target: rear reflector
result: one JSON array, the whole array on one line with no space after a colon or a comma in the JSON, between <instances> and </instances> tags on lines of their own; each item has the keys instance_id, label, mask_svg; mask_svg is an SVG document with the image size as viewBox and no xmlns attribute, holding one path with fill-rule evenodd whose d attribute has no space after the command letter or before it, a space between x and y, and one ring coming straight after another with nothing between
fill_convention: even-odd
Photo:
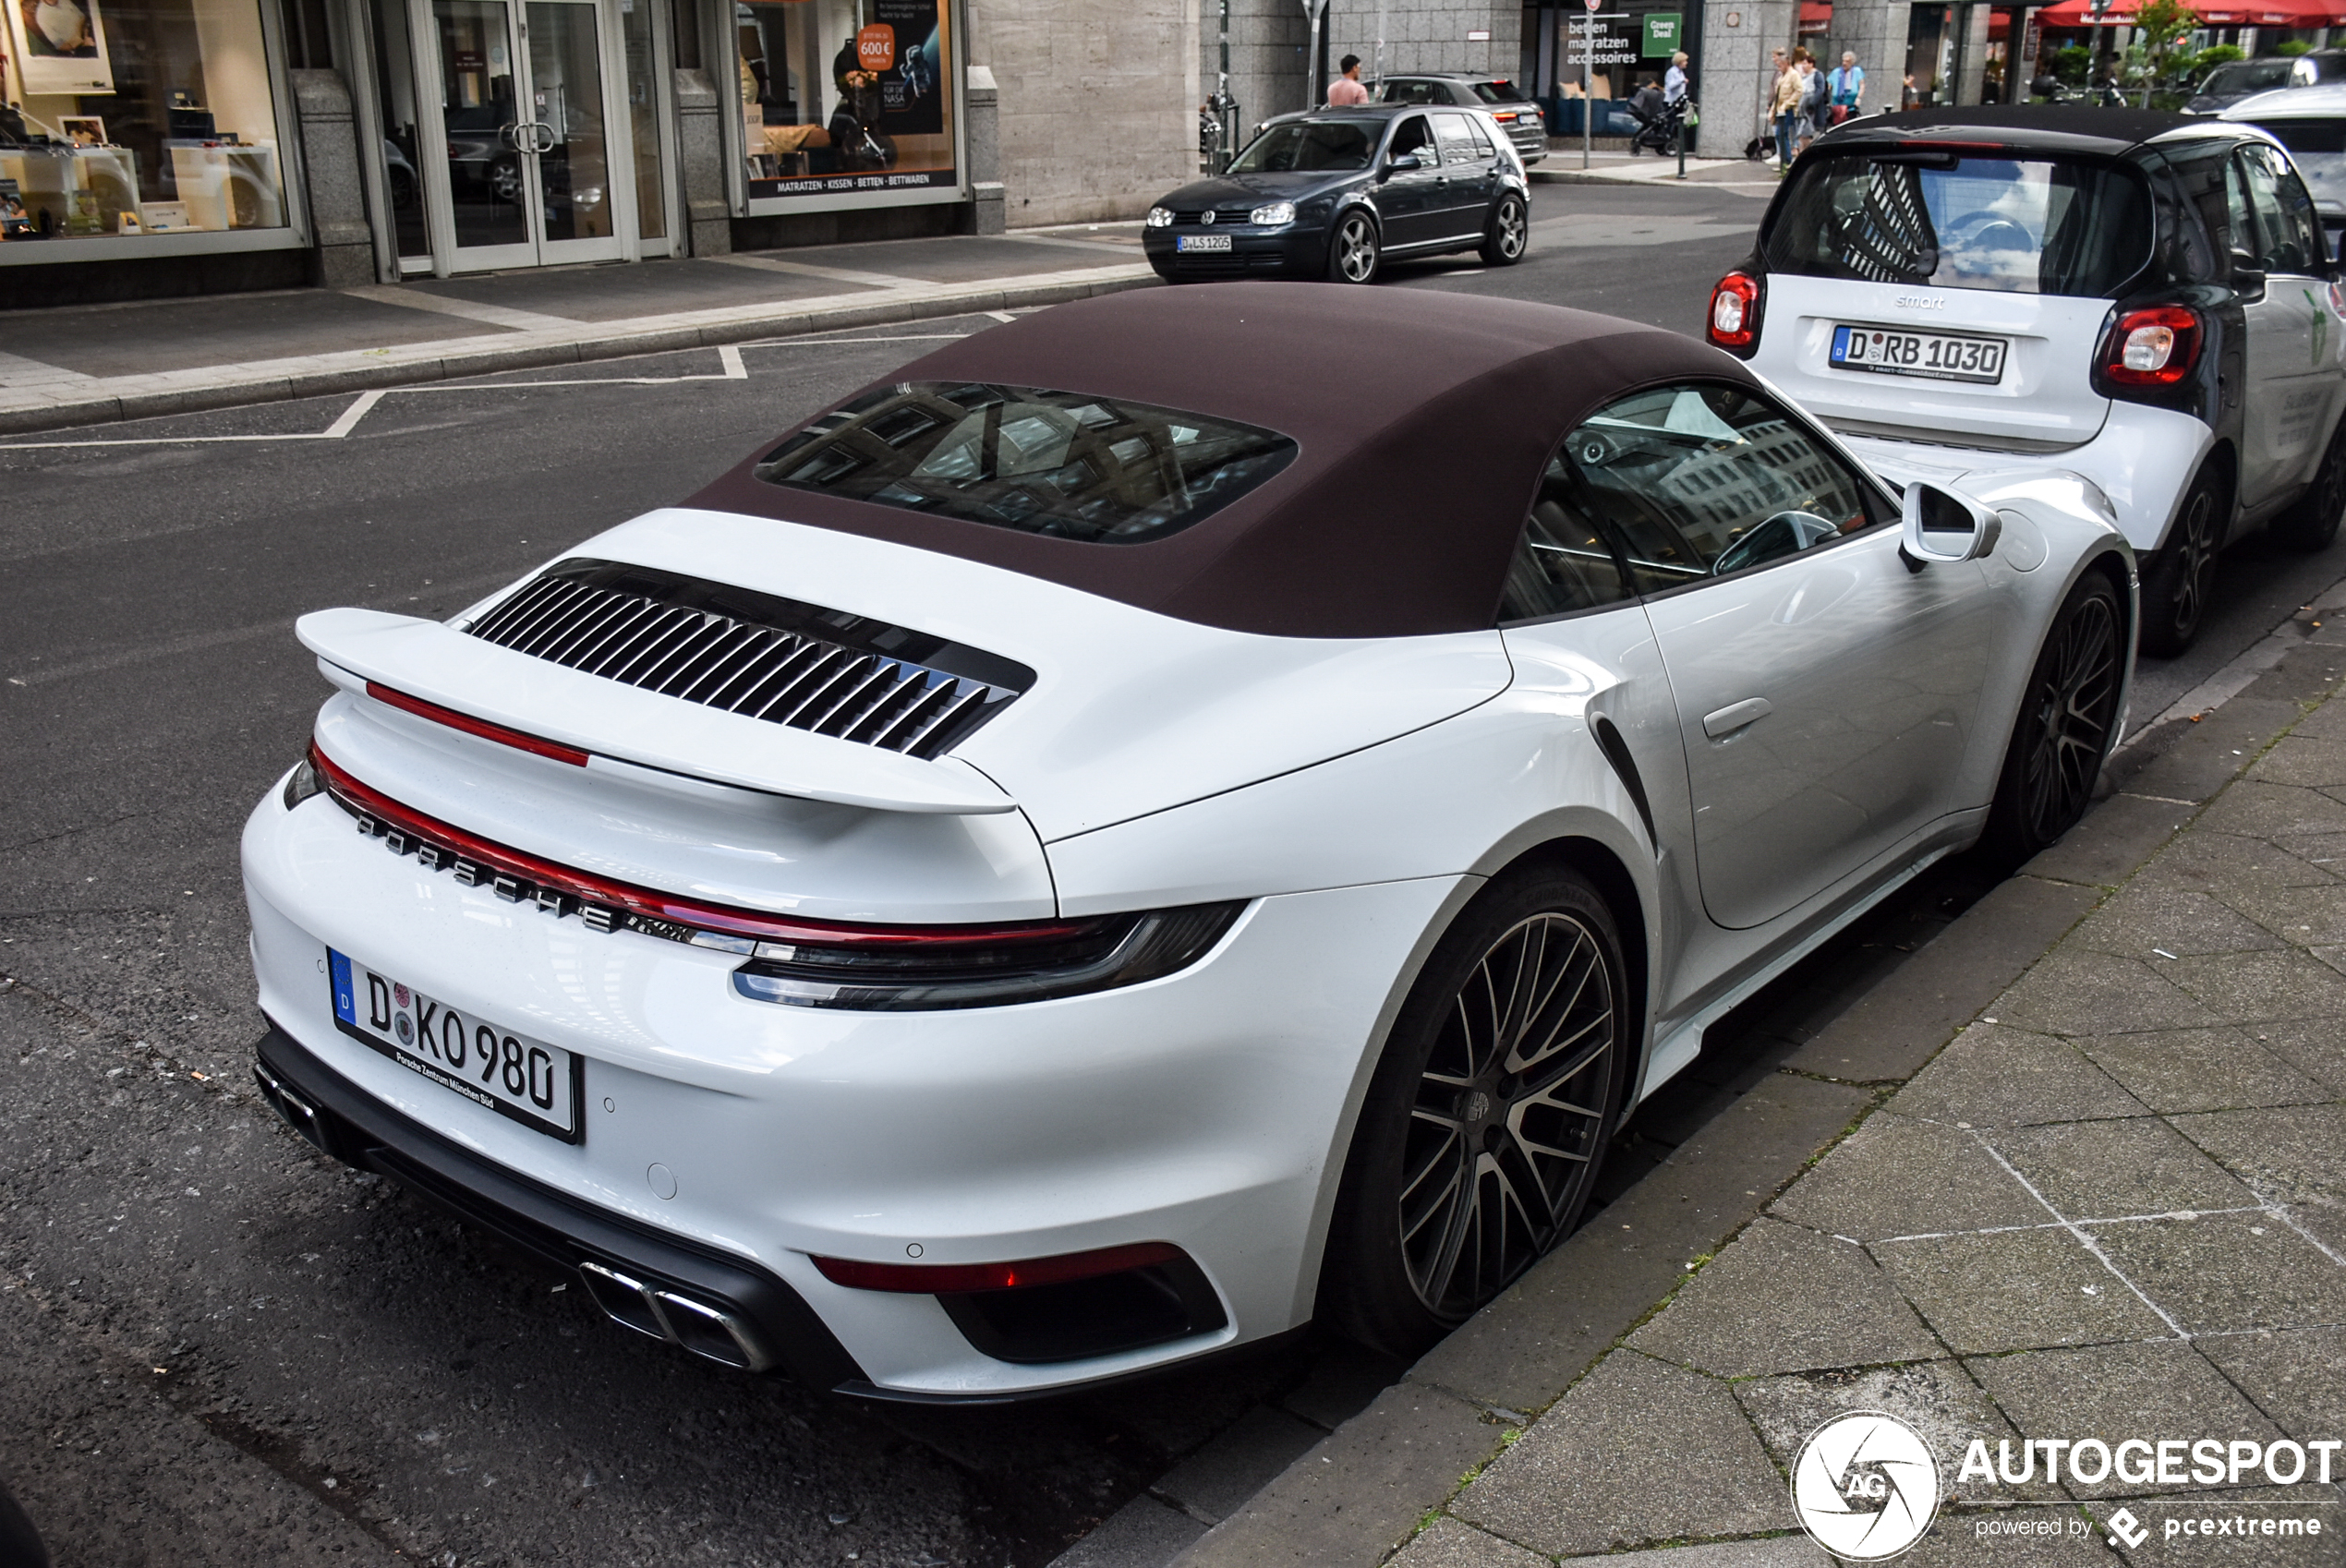
<instances>
[{"instance_id":1,"label":"rear reflector","mask_svg":"<svg viewBox=\"0 0 2346 1568\"><path fill-rule=\"evenodd\" d=\"M1156 1265L1186 1261L1186 1253L1169 1243L1147 1242L1024 1260L997 1263L928 1265L867 1262L816 1256L811 1260L829 1282L851 1288L904 1294L966 1294L1069 1283Z\"/></svg>"},{"instance_id":2,"label":"rear reflector","mask_svg":"<svg viewBox=\"0 0 2346 1568\"><path fill-rule=\"evenodd\" d=\"M365 688L369 698L439 724L511 747L580 767L587 766L589 753L453 710L369 681Z\"/></svg>"}]
</instances>

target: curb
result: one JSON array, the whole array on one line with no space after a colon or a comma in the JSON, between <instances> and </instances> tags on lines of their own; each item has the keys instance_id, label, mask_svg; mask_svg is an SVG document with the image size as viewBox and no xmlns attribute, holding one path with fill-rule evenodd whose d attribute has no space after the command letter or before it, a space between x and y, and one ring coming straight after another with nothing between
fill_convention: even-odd
<instances>
[{"instance_id":1,"label":"curb","mask_svg":"<svg viewBox=\"0 0 2346 1568\"><path fill-rule=\"evenodd\" d=\"M2277 658L2267 639L2239 657L2238 708L2147 730L2111 761L2122 779L2071 833L1993 890L1691 1138L1680 1149L1420 1361L1370 1409L1346 1422L1175 1560L1175 1568L1252 1568L1260 1563L1369 1564L1381 1563L1629 1333L1668 1301L1701 1259L1725 1246L1817 1158L1852 1131L2248 767L2267 744L2336 689L2346 653L2346 619L2327 632L2313 629L2318 608L2282 624L2291 645ZM2316 597L2316 607L2338 597L2345 582Z\"/></svg>"},{"instance_id":2,"label":"curb","mask_svg":"<svg viewBox=\"0 0 2346 1568\"><path fill-rule=\"evenodd\" d=\"M421 355L411 360L368 363L369 350L314 357L343 362L296 370L301 360L278 361L285 372L272 374L267 362L244 368L251 373L189 386L120 392L0 409L0 437L410 385L490 374L1012 308L1046 306L1158 283L1149 268L1098 268L1098 275L1026 284L995 282L938 286L937 291L896 297L856 296L831 306L803 302L768 311L723 312L724 319L698 322L659 318L633 330L582 322L580 332L553 341L528 332L459 350Z\"/></svg>"}]
</instances>

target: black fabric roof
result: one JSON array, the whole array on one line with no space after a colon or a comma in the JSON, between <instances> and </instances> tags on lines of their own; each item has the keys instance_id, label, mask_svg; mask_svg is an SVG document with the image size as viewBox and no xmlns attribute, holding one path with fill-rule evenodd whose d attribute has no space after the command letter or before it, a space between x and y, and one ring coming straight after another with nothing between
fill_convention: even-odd
<instances>
[{"instance_id":1,"label":"black fabric roof","mask_svg":"<svg viewBox=\"0 0 2346 1568\"><path fill-rule=\"evenodd\" d=\"M1104 545L1047 537L764 483L750 469L779 443L770 441L686 504L826 527L986 562L1195 622L1273 635L1370 637L1455 632L1492 626L1507 564L1544 464L1563 435L1605 401L1657 380L1700 379L1757 385L1741 363L1687 336L1590 312L1428 290L1275 282L1143 289L1067 304L974 335L896 370L882 382L981 380L1131 399L1258 425L1294 438L1300 453L1283 472L1209 517L1160 541Z\"/></svg>"},{"instance_id":2,"label":"black fabric roof","mask_svg":"<svg viewBox=\"0 0 2346 1568\"><path fill-rule=\"evenodd\" d=\"M1820 143L1832 148L1857 142L1918 139L1976 140L2048 151L2088 151L2112 155L2181 127L2210 126L2209 120L2165 111L2058 105L1979 105L1941 107L1861 117L1828 134Z\"/></svg>"}]
</instances>

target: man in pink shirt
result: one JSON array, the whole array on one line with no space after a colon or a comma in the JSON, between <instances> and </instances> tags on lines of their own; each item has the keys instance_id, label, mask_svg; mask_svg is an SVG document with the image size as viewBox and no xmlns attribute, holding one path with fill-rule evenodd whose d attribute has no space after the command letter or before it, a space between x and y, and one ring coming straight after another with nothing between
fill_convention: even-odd
<instances>
[{"instance_id":1,"label":"man in pink shirt","mask_svg":"<svg viewBox=\"0 0 2346 1568\"><path fill-rule=\"evenodd\" d=\"M1360 105L1370 102L1370 92L1359 79L1360 57L1356 54L1346 54L1340 64L1341 75L1330 86L1327 98L1329 107L1342 107Z\"/></svg>"}]
</instances>

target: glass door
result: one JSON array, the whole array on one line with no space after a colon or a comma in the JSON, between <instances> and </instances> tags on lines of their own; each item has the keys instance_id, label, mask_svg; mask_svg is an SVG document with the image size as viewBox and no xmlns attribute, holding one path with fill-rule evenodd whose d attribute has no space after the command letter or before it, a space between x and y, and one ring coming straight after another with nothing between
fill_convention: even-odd
<instances>
[{"instance_id":1,"label":"glass door","mask_svg":"<svg viewBox=\"0 0 2346 1568\"><path fill-rule=\"evenodd\" d=\"M435 271L459 271L626 258L635 245L634 188L624 103L604 71L609 59L600 0L430 0L411 8L417 74L439 112L419 115Z\"/></svg>"}]
</instances>

